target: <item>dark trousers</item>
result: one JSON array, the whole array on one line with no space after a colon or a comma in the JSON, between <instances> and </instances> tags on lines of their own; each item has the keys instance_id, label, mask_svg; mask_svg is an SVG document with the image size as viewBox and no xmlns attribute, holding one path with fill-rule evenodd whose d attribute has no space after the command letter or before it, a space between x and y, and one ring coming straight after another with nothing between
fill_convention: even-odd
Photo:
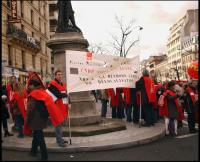
<instances>
[{"instance_id":1,"label":"dark trousers","mask_svg":"<svg viewBox=\"0 0 200 162\"><path fill-rule=\"evenodd\" d=\"M132 105L125 105L126 115L126 121L128 122L132 122Z\"/></svg>"},{"instance_id":2,"label":"dark trousers","mask_svg":"<svg viewBox=\"0 0 200 162\"><path fill-rule=\"evenodd\" d=\"M41 156L43 159L47 159L48 157L47 150L44 137L43 130L34 130L33 133L32 145L31 152L35 154L37 153L38 147L39 145L41 152Z\"/></svg>"},{"instance_id":3,"label":"dark trousers","mask_svg":"<svg viewBox=\"0 0 200 162\"><path fill-rule=\"evenodd\" d=\"M188 126L190 131L191 131L195 129L195 113L188 113L188 120L187 118L188 122Z\"/></svg>"},{"instance_id":4,"label":"dark trousers","mask_svg":"<svg viewBox=\"0 0 200 162\"><path fill-rule=\"evenodd\" d=\"M150 125L154 124L155 118L154 110L153 109L153 105L151 104L144 104L143 107L145 116L144 121L145 119L146 124Z\"/></svg>"},{"instance_id":5,"label":"dark trousers","mask_svg":"<svg viewBox=\"0 0 200 162\"><path fill-rule=\"evenodd\" d=\"M123 105L121 105L117 107L117 118L120 119L125 118L125 114Z\"/></svg>"},{"instance_id":6,"label":"dark trousers","mask_svg":"<svg viewBox=\"0 0 200 162\"><path fill-rule=\"evenodd\" d=\"M117 107L115 106L116 107L112 107L112 118L117 118Z\"/></svg>"},{"instance_id":7,"label":"dark trousers","mask_svg":"<svg viewBox=\"0 0 200 162\"><path fill-rule=\"evenodd\" d=\"M139 121L139 106L137 105L133 105L133 122L136 123Z\"/></svg>"},{"instance_id":8,"label":"dark trousers","mask_svg":"<svg viewBox=\"0 0 200 162\"><path fill-rule=\"evenodd\" d=\"M102 105L101 112L101 117L106 117L107 111L107 106L108 100L102 99L101 101Z\"/></svg>"},{"instance_id":9,"label":"dark trousers","mask_svg":"<svg viewBox=\"0 0 200 162\"><path fill-rule=\"evenodd\" d=\"M7 119L2 119L2 123L3 127L4 130L8 130Z\"/></svg>"},{"instance_id":10,"label":"dark trousers","mask_svg":"<svg viewBox=\"0 0 200 162\"><path fill-rule=\"evenodd\" d=\"M20 136L23 136L23 130L24 120L22 115L16 115L15 117L15 121L17 128L18 126L18 131Z\"/></svg>"}]
</instances>

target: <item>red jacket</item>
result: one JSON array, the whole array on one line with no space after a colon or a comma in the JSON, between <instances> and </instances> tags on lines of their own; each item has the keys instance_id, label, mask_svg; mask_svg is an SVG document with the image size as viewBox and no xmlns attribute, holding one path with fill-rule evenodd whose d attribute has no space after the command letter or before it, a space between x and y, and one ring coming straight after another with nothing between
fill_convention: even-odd
<instances>
[{"instance_id":1,"label":"red jacket","mask_svg":"<svg viewBox=\"0 0 200 162\"><path fill-rule=\"evenodd\" d=\"M64 117L64 118L68 117L68 104L64 104L62 98L58 98L55 103L56 104L59 109L60 107L60 111L61 110ZM52 80L49 85L49 86L52 85L54 86L61 92L67 93L66 88L66 86L64 84L62 85L57 82L54 80Z\"/></svg>"},{"instance_id":2,"label":"red jacket","mask_svg":"<svg viewBox=\"0 0 200 162\"><path fill-rule=\"evenodd\" d=\"M162 116L168 116L168 107L167 103L166 98L165 99L164 106L162 107L160 107L159 115ZM179 115L178 120L181 120L185 117L184 116L181 106L179 104L178 99L175 99L176 109L177 107ZM172 96L176 96L176 92L175 94L174 92L170 90L166 90L166 92L164 92L163 96L164 94L164 98L165 97L168 95Z\"/></svg>"},{"instance_id":3,"label":"red jacket","mask_svg":"<svg viewBox=\"0 0 200 162\"><path fill-rule=\"evenodd\" d=\"M109 96L111 97L111 105L109 106L114 107L119 106L120 102L119 97L120 99L120 89L118 88L116 88L116 95L113 88L109 88L107 91Z\"/></svg>"},{"instance_id":4,"label":"red jacket","mask_svg":"<svg viewBox=\"0 0 200 162\"><path fill-rule=\"evenodd\" d=\"M124 96L123 100L124 100L125 103L130 105L132 103L131 100L131 93L130 88L123 88Z\"/></svg>"},{"instance_id":5,"label":"red jacket","mask_svg":"<svg viewBox=\"0 0 200 162\"><path fill-rule=\"evenodd\" d=\"M147 96L150 104L151 103L155 103L156 101L156 97L154 84L153 80L149 77L144 77L146 76L143 77L146 90Z\"/></svg>"},{"instance_id":6,"label":"red jacket","mask_svg":"<svg viewBox=\"0 0 200 162\"><path fill-rule=\"evenodd\" d=\"M29 95L30 96L36 99L37 100L43 101L44 102L49 114L50 118L51 121L54 126L57 127L55 126L62 124L65 119L63 115L62 114L61 110L57 108L56 104L54 104L54 102L51 96L43 89L37 89L32 91L31 91Z\"/></svg>"}]
</instances>

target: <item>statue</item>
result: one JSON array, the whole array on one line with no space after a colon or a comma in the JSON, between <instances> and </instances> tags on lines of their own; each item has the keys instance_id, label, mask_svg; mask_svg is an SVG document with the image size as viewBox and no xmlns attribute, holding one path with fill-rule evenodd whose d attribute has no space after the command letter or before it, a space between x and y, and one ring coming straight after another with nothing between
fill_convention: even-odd
<instances>
[{"instance_id":1,"label":"statue","mask_svg":"<svg viewBox=\"0 0 200 162\"><path fill-rule=\"evenodd\" d=\"M74 16L74 12L72 8L71 1L69 0L58 0L57 5L59 11L58 12L58 22L57 26L56 33L75 32L81 32L81 31L76 25Z\"/></svg>"}]
</instances>

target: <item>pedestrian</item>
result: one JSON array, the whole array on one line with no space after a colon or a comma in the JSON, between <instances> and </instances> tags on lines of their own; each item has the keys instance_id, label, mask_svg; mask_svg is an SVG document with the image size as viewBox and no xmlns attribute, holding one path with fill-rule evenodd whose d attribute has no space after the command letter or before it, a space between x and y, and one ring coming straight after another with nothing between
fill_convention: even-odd
<instances>
[{"instance_id":1,"label":"pedestrian","mask_svg":"<svg viewBox=\"0 0 200 162\"><path fill-rule=\"evenodd\" d=\"M95 97L95 101L98 102L98 99L96 90L92 90L91 92L94 96Z\"/></svg>"},{"instance_id":2,"label":"pedestrian","mask_svg":"<svg viewBox=\"0 0 200 162\"><path fill-rule=\"evenodd\" d=\"M13 104L13 114L15 119L15 123L18 129L18 136L16 137L20 138L24 138L24 129L23 131L24 123L24 118L26 115L25 107L21 105L23 104L20 103L23 103L23 98L22 100L23 92L23 88L21 84L18 83L14 85L13 90L14 94L13 92L13 96L11 100L11 101Z\"/></svg>"},{"instance_id":3,"label":"pedestrian","mask_svg":"<svg viewBox=\"0 0 200 162\"><path fill-rule=\"evenodd\" d=\"M64 121L64 118L61 111L56 106L51 96L45 91L45 87L43 83L37 73L32 73L27 83L27 92L28 96L27 103L27 118L26 122L27 124L33 132L32 146L31 148L30 155L32 156L36 156L38 151L38 146L40 147L41 155L41 160L46 161L48 160L48 155L43 130L47 126L48 118L49 116L52 123L55 127Z\"/></svg>"},{"instance_id":4,"label":"pedestrian","mask_svg":"<svg viewBox=\"0 0 200 162\"><path fill-rule=\"evenodd\" d=\"M66 86L62 81L62 74L61 70L56 70L55 73L55 79L51 81L48 87L47 92L52 96L54 101L57 106L62 112L63 117L66 118L68 117L68 98ZM61 147L66 147L66 143L68 143L68 141L64 140L62 136L62 124L61 124L56 127L55 126L55 131L57 144Z\"/></svg>"},{"instance_id":5,"label":"pedestrian","mask_svg":"<svg viewBox=\"0 0 200 162\"><path fill-rule=\"evenodd\" d=\"M99 99L100 99L102 104L101 111L101 117L106 118L107 110L107 105L109 101L109 97L106 89L103 89L99 91Z\"/></svg>"},{"instance_id":6,"label":"pedestrian","mask_svg":"<svg viewBox=\"0 0 200 162\"><path fill-rule=\"evenodd\" d=\"M137 105L136 94L136 88L130 88L131 97L131 101L133 109L133 111L131 112L133 112L132 116L133 120L134 121L132 122L137 124L139 121L139 106Z\"/></svg>"},{"instance_id":7,"label":"pedestrian","mask_svg":"<svg viewBox=\"0 0 200 162\"><path fill-rule=\"evenodd\" d=\"M178 120L179 114L182 114L182 112L181 108L179 104L178 97L179 97L176 93L175 88L176 82L174 81L170 81L168 84L168 88L163 94L165 102L165 106L162 108L165 110L161 112L164 114L161 114L165 117L165 121L166 135L172 134L170 135L174 136L178 134L178 131L177 133Z\"/></svg>"},{"instance_id":8,"label":"pedestrian","mask_svg":"<svg viewBox=\"0 0 200 162\"><path fill-rule=\"evenodd\" d=\"M8 126L7 121L10 117L8 107L7 100L7 96L6 95L2 95L2 103L1 108L2 106L1 113L1 117L4 133L4 137L11 136L13 136L13 134L8 131Z\"/></svg>"},{"instance_id":9,"label":"pedestrian","mask_svg":"<svg viewBox=\"0 0 200 162\"><path fill-rule=\"evenodd\" d=\"M130 88L122 88L124 94L123 97L124 105L126 113L126 121L128 122L132 122L133 121L132 116L132 107L131 96L131 92Z\"/></svg>"},{"instance_id":10,"label":"pedestrian","mask_svg":"<svg viewBox=\"0 0 200 162\"><path fill-rule=\"evenodd\" d=\"M187 119L188 123L189 131L191 133L196 133L197 131L195 127L195 101L196 103L194 88L192 85L193 84L188 84L190 85L185 85L184 88L184 93L183 97L184 101L185 109L188 115Z\"/></svg>"},{"instance_id":11,"label":"pedestrian","mask_svg":"<svg viewBox=\"0 0 200 162\"><path fill-rule=\"evenodd\" d=\"M137 89L141 94L141 99L142 109L144 110L145 118L144 116L145 124L144 122L143 126L148 127L152 125L154 125L155 117L153 106L153 105L156 101L155 96L155 89L153 80L149 77L149 73L148 70L145 69L142 74L143 76L139 79L137 87Z\"/></svg>"},{"instance_id":12,"label":"pedestrian","mask_svg":"<svg viewBox=\"0 0 200 162\"><path fill-rule=\"evenodd\" d=\"M119 109L120 105L120 94L121 92L119 88L109 88L107 92L108 92L108 95L110 99L110 107L112 108L111 110L112 114L112 118L118 118L122 117L120 115L120 107Z\"/></svg>"},{"instance_id":13,"label":"pedestrian","mask_svg":"<svg viewBox=\"0 0 200 162\"><path fill-rule=\"evenodd\" d=\"M14 125L12 129L15 130L17 130L18 129L15 122L15 117L13 113L13 106L14 106L12 101L11 101L13 98L14 90L13 90L16 84L17 84L17 80L16 76L12 75L14 76L11 76L9 82L6 87L7 97L10 110L10 111L12 118L12 119L14 123Z\"/></svg>"}]
</instances>

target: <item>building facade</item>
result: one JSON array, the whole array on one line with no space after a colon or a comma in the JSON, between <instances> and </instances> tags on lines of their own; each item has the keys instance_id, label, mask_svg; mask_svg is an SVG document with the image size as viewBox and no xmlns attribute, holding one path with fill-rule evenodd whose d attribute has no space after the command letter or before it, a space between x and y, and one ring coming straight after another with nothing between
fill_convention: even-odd
<instances>
[{"instance_id":1,"label":"building facade","mask_svg":"<svg viewBox=\"0 0 200 162\"><path fill-rule=\"evenodd\" d=\"M184 65L183 67L183 57L185 54L186 49L185 47L183 48L182 42L184 42L194 36L194 34L194 33L198 33L198 9L193 9L195 10L187 10L186 14L179 20L170 28L170 34L168 38L167 45L167 46L168 68L169 69L167 69L172 76L172 79L176 80L180 79L182 80L186 80L186 77L185 72L186 66ZM197 53L197 51L192 51L195 53ZM195 35L199 35L197 34L195 34ZM196 49L198 48L193 48Z\"/></svg>"},{"instance_id":2,"label":"building facade","mask_svg":"<svg viewBox=\"0 0 200 162\"><path fill-rule=\"evenodd\" d=\"M20 22L14 23L11 22L12 18L12 12L11 10L12 0L8 0L6 1L2 1L2 66L3 64L2 79L3 83L7 83L10 75L15 75L19 78L20 82L25 83L28 73L27 73L29 69L34 69L40 74L44 81L48 80L50 73L50 49L46 45L46 44L50 37L49 32L49 6L47 0L41 1L32 1L34 0L28 1L21 0L19 1L15 1L17 10L16 11L18 19L20 19Z\"/></svg>"},{"instance_id":3,"label":"building facade","mask_svg":"<svg viewBox=\"0 0 200 162\"><path fill-rule=\"evenodd\" d=\"M58 19L58 11L57 4L57 0L51 0L53 1L49 1L49 16L50 32L50 39L55 33ZM55 70L54 67L55 69L54 62L54 58L52 50L51 53L51 73L53 74Z\"/></svg>"}]
</instances>

